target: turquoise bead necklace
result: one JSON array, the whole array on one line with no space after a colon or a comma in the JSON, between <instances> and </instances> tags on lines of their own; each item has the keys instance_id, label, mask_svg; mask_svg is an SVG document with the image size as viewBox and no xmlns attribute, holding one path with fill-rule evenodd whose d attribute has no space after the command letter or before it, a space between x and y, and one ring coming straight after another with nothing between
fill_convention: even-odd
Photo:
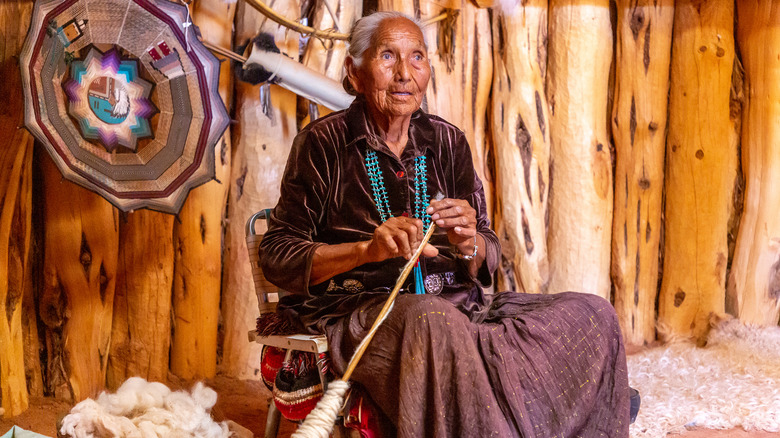
<instances>
[{"instance_id":1,"label":"turquoise bead necklace","mask_svg":"<svg viewBox=\"0 0 780 438\"><path fill-rule=\"evenodd\" d=\"M383 222L387 221L391 215L391 211L383 177L379 167L377 153L373 150L368 148L365 159L365 163L373 194L374 202ZM427 166L424 154L415 158L414 162L415 172L414 186L415 190L414 213L414 217L423 221L423 233L427 232L431 222L430 216L426 211L429 205L429 198L427 188ZM421 294L425 292L420 263L418 262L414 268L415 288L416 294Z\"/></svg>"}]
</instances>

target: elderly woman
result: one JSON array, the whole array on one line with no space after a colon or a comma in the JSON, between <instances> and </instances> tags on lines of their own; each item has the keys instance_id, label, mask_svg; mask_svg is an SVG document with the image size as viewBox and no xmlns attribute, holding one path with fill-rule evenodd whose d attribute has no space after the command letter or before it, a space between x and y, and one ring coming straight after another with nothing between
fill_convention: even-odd
<instances>
[{"instance_id":1,"label":"elderly woman","mask_svg":"<svg viewBox=\"0 0 780 438\"><path fill-rule=\"evenodd\" d=\"M418 22L399 13L381 12L360 19L351 34L346 81L358 98L347 110L331 114L308 125L295 139L282 182L281 196L261 245L262 269L269 280L291 293L280 302L281 312L310 331L327 334L336 371L343 372L355 347L368 331L405 263L420 242L429 223L438 226L420 262L351 378L362 384L395 427L398 437L620 437L629 435L629 396L624 348L613 308L605 299L585 294L534 295L510 292L488 295L483 293L499 263L500 245L489 224L482 185L474 170L465 134L454 126L419 109L431 75L426 45Z\"/></svg>"}]
</instances>

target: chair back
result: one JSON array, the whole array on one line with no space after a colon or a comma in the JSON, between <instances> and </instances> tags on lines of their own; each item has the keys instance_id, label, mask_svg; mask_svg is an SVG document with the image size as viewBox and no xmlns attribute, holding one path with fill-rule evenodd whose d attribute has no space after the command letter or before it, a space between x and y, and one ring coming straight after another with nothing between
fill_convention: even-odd
<instances>
[{"instance_id":1,"label":"chair back","mask_svg":"<svg viewBox=\"0 0 780 438\"><path fill-rule=\"evenodd\" d=\"M267 222L270 217L271 209L265 209L259 211L251 216L247 221L245 230L246 242L255 290L257 297L259 314L262 314L275 311L278 300L284 294L283 290L269 282L264 276L260 265L259 248L263 235L258 233L256 225L257 221L262 220L265 229L267 230Z\"/></svg>"}]
</instances>

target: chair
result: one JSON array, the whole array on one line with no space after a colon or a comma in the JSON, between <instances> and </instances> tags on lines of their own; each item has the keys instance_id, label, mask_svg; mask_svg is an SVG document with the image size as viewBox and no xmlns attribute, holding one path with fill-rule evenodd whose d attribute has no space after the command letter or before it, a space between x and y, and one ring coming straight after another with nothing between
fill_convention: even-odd
<instances>
[{"instance_id":1,"label":"chair","mask_svg":"<svg viewBox=\"0 0 780 438\"><path fill-rule=\"evenodd\" d=\"M266 209L258 212L250 217L246 224L245 235L256 293L258 298L258 309L261 314L275 311L278 299L286 293L266 280L260 267L259 248L263 235L257 233L255 225L258 220L269 220L271 209ZM256 330L250 330L249 335L249 341L286 350L284 364L290 361L293 351L303 351L313 353L317 356L328 351L327 338L323 335L300 334L281 336L259 336ZM272 438L277 436L281 414L271 399L268 411L264 436L266 438ZM324 392L327 388L327 382L320 361L317 361L318 373ZM345 428L338 425L334 428L333 437L346 437L350 435Z\"/></svg>"}]
</instances>

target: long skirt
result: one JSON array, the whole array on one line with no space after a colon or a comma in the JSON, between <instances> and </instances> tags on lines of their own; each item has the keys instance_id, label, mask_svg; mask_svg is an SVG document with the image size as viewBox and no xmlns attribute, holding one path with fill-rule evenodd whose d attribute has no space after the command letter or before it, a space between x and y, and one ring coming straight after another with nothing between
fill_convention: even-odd
<instances>
[{"instance_id":1,"label":"long skirt","mask_svg":"<svg viewBox=\"0 0 780 438\"><path fill-rule=\"evenodd\" d=\"M394 424L399 438L442 437L627 437L629 425L629 393L624 346L614 309L608 301L594 295L575 293L536 295L507 292L495 295L484 322L474 323L444 298L430 295L400 295L388 318L377 332L351 378L366 388L372 398ZM333 363L337 371L343 373L354 349L370 328L385 301L382 297L371 300L326 328Z\"/></svg>"}]
</instances>

